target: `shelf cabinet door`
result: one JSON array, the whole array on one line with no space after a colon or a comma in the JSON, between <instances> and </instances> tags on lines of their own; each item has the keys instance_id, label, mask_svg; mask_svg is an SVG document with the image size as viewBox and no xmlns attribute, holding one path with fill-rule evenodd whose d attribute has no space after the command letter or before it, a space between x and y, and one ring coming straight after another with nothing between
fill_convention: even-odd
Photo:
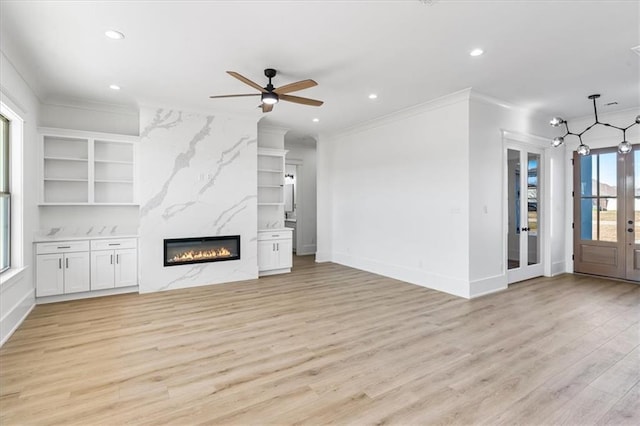
<instances>
[{"instance_id":1,"label":"shelf cabinet door","mask_svg":"<svg viewBox=\"0 0 640 426\"><path fill-rule=\"evenodd\" d=\"M114 287L115 279L114 256L114 250L110 250L106 251L91 251L91 290L109 289Z\"/></svg>"},{"instance_id":2,"label":"shelf cabinet door","mask_svg":"<svg viewBox=\"0 0 640 426\"><path fill-rule=\"evenodd\" d=\"M49 296L63 294L64 290L64 285L63 254L44 254L36 256L36 296L39 297Z\"/></svg>"},{"instance_id":3,"label":"shelf cabinet door","mask_svg":"<svg viewBox=\"0 0 640 426\"><path fill-rule=\"evenodd\" d=\"M89 252L78 252L76 253L68 253L64 255L64 294L88 291L90 290L90 281Z\"/></svg>"},{"instance_id":4,"label":"shelf cabinet door","mask_svg":"<svg viewBox=\"0 0 640 426\"><path fill-rule=\"evenodd\" d=\"M115 278L114 282L116 287L121 287L134 286L138 284L137 273L137 249L120 249L114 251L115 257Z\"/></svg>"}]
</instances>

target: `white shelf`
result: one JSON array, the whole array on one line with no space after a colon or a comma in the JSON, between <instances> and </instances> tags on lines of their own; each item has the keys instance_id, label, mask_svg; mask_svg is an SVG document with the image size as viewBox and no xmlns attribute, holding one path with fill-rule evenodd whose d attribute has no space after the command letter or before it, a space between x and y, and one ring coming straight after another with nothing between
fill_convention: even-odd
<instances>
[{"instance_id":1,"label":"white shelf","mask_svg":"<svg viewBox=\"0 0 640 426\"><path fill-rule=\"evenodd\" d=\"M258 174L257 203L260 208L258 214L258 228L265 228L274 226L284 228L284 185L285 159L286 151L273 149L258 148L257 165Z\"/></svg>"},{"instance_id":2,"label":"white shelf","mask_svg":"<svg viewBox=\"0 0 640 426\"><path fill-rule=\"evenodd\" d=\"M139 203L102 203L72 202L47 202L38 204L38 206L139 206Z\"/></svg>"},{"instance_id":3,"label":"white shelf","mask_svg":"<svg viewBox=\"0 0 640 426\"><path fill-rule=\"evenodd\" d=\"M63 161L71 161L84 162L88 162L88 158L67 157L59 157L48 156L44 157L44 160Z\"/></svg>"},{"instance_id":4,"label":"white shelf","mask_svg":"<svg viewBox=\"0 0 640 426\"><path fill-rule=\"evenodd\" d=\"M282 188L282 185L258 185L259 188Z\"/></svg>"},{"instance_id":5,"label":"white shelf","mask_svg":"<svg viewBox=\"0 0 640 426\"><path fill-rule=\"evenodd\" d=\"M46 206L109 205L136 205L135 158L135 139L129 136L104 134L58 129L41 128L42 158L40 205Z\"/></svg>"},{"instance_id":6,"label":"white shelf","mask_svg":"<svg viewBox=\"0 0 640 426\"><path fill-rule=\"evenodd\" d=\"M107 183L126 184L133 184L134 181L132 180L128 180L108 179L94 179L94 182L97 183Z\"/></svg>"},{"instance_id":7,"label":"white shelf","mask_svg":"<svg viewBox=\"0 0 640 426\"><path fill-rule=\"evenodd\" d=\"M258 203L258 206L284 206L284 203Z\"/></svg>"},{"instance_id":8,"label":"white shelf","mask_svg":"<svg viewBox=\"0 0 640 426\"><path fill-rule=\"evenodd\" d=\"M283 173L284 175L284 171L283 170L271 169L258 169L258 172L273 173Z\"/></svg>"},{"instance_id":9,"label":"white shelf","mask_svg":"<svg viewBox=\"0 0 640 426\"><path fill-rule=\"evenodd\" d=\"M95 159L94 162L97 163L105 163L116 164L131 165L135 164L131 161L125 161L107 160Z\"/></svg>"}]
</instances>

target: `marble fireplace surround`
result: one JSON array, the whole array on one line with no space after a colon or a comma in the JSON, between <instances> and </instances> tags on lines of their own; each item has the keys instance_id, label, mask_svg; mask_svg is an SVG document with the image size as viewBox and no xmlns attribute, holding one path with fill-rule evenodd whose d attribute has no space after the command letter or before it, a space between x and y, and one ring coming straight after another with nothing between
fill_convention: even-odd
<instances>
[{"instance_id":1,"label":"marble fireplace surround","mask_svg":"<svg viewBox=\"0 0 640 426\"><path fill-rule=\"evenodd\" d=\"M251 279L257 278L257 120L191 113L175 110L143 107L140 111L140 147L139 151L140 215L139 233L140 243L140 292L144 293ZM163 261L164 239L222 235L240 235L240 259L228 262L200 263L164 267Z\"/></svg>"}]
</instances>

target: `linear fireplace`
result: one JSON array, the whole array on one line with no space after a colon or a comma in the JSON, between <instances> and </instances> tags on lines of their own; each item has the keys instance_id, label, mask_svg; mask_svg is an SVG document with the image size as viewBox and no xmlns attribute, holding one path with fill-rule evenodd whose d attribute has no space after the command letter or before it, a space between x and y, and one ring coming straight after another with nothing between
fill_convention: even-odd
<instances>
[{"instance_id":1,"label":"linear fireplace","mask_svg":"<svg viewBox=\"0 0 640 426\"><path fill-rule=\"evenodd\" d=\"M240 259L240 235L222 236L190 238L164 239L164 266L172 266L188 264L234 260Z\"/></svg>"}]
</instances>

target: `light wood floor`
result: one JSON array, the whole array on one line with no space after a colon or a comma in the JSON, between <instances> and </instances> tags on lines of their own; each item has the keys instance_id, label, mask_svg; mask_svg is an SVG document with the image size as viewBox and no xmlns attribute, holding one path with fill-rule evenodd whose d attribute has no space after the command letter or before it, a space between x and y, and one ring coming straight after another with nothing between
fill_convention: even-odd
<instances>
[{"instance_id":1,"label":"light wood floor","mask_svg":"<svg viewBox=\"0 0 640 426\"><path fill-rule=\"evenodd\" d=\"M251 281L144 295L125 295L38 306L0 351L0 424L254 424L523 424L640 424L640 285L570 275L526 281L500 293L470 301L334 264L314 264L311 258L298 258L294 273Z\"/></svg>"}]
</instances>

